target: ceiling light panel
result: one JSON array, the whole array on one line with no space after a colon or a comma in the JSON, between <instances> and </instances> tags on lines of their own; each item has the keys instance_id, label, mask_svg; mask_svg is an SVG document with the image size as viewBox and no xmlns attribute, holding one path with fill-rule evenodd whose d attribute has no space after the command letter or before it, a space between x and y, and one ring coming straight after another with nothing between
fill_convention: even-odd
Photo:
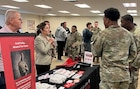
<instances>
[{"instance_id":1,"label":"ceiling light panel","mask_svg":"<svg viewBox=\"0 0 140 89\"><path fill-rule=\"evenodd\" d=\"M30 2L27 0L14 0L12 1L19 2Z\"/></svg>"},{"instance_id":2,"label":"ceiling light panel","mask_svg":"<svg viewBox=\"0 0 140 89\"><path fill-rule=\"evenodd\" d=\"M137 13L137 10L127 10L127 13Z\"/></svg>"},{"instance_id":3,"label":"ceiling light panel","mask_svg":"<svg viewBox=\"0 0 140 89\"><path fill-rule=\"evenodd\" d=\"M129 15L136 16L137 16L137 14L131 14Z\"/></svg>"},{"instance_id":4,"label":"ceiling light panel","mask_svg":"<svg viewBox=\"0 0 140 89\"><path fill-rule=\"evenodd\" d=\"M57 12L64 13L71 13L68 11L59 11Z\"/></svg>"},{"instance_id":5,"label":"ceiling light panel","mask_svg":"<svg viewBox=\"0 0 140 89\"><path fill-rule=\"evenodd\" d=\"M9 8L14 9L20 9L20 7L13 6L7 5L1 5L1 7Z\"/></svg>"},{"instance_id":6,"label":"ceiling light panel","mask_svg":"<svg viewBox=\"0 0 140 89\"><path fill-rule=\"evenodd\" d=\"M126 7L137 7L137 4L135 3L123 3L123 6Z\"/></svg>"},{"instance_id":7,"label":"ceiling light panel","mask_svg":"<svg viewBox=\"0 0 140 89\"><path fill-rule=\"evenodd\" d=\"M104 16L104 14L102 12L101 14L97 14L100 16Z\"/></svg>"},{"instance_id":8,"label":"ceiling light panel","mask_svg":"<svg viewBox=\"0 0 140 89\"><path fill-rule=\"evenodd\" d=\"M92 10L89 12L96 13L102 13L98 10Z\"/></svg>"},{"instance_id":9,"label":"ceiling light panel","mask_svg":"<svg viewBox=\"0 0 140 89\"><path fill-rule=\"evenodd\" d=\"M80 8L90 8L90 6L86 4L76 4L74 5Z\"/></svg>"},{"instance_id":10,"label":"ceiling light panel","mask_svg":"<svg viewBox=\"0 0 140 89\"><path fill-rule=\"evenodd\" d=\"M78 14L70 14L73 16L81 16Z\"/></svg>"},{"instance_id":11,"label":"ceiling light panel","mask_svg":"<svg viewBox=\"0 0 140 89\"><path fill-rule=\"evenodd\" d=\"M52 13L48 14L45 14L51 16L56 16L56 14L50 14Z\"/></svg>"},{"instance_id":12,"label":"ceiling light panel","mask_svg":"<svg viewBox=\"0 0 140 89\"><path fill-rule=\"evenodd\" d=\"M42 4L40 5L34 5L34 6L42 8L52 8L52 7Z\"/></svg>"},{"instance_id":13,"label":"ceiling light panel","mask_svg":"<svg viewBox=\"0 0 140 89\"><path fill-rule=\"evenodd\" d=\"M78 0L62 0L65 1L72 2L76 2Z\"/></svg>"}]
</instances>

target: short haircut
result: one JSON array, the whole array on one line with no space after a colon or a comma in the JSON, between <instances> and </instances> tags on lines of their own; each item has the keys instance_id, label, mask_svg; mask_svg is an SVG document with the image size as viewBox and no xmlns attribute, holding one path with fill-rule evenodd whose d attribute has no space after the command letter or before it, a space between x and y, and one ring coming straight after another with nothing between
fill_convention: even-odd
<instances>
[{"instance_id":1,"label":"short haircut","mask_svg":"<svg viewBox=\"0 0 140 89\"><path fill-rule=\"evenodd\" d=\"M74 27L77 31L77 26L75 25L71 26Z\"/></svg>"},{"instance_id":2,"label":"short haircut","mask_svg":"<svg viewBox=\"0 0 140 89\"><path fill-rule=\"evenodd\" d=\"M93 22L96 23L98 23L98 21Z\"/></svg>"},{"instance_id":3,"label":"short haircut","mask_svg":"<svg viewBox=\"0 0 140 89\"><path fill-rule=\"evenodd\" d=\"M5 16L5 23L8 23L11 19L15 18L15 14L20 13L16 10L10 9L6 11Z\"/></svg>"},{"instance_id":4,"label":"short haircut","mask_svg":"<svg viewBox=\"0 0 140 89\"><path fill-rule=\"evenodd\" d=\"M117 21L120 17L120 11L119 13L118 9L114 8L109 8L104 11L105 16L104 14L105 17L110 19L112 21Z\"/></svg>"},{"instance_id":5,"label":"short haircut","mask_svg":"<svg viewBox=\"0 0 140 89\"><path fill-rule=\"evenodd\" d=\"M64 24L68 22L63 22Z\"/></svg>"},{"instance_id":6,"label":"short haircut","mask_svg":"<svg viewBox=\"0 0 140 89\"><path fill-rule=\"evenodd\" d=\"M132 16L128 14L121 17L121 18L126 21L131 21L129 22L133 23L133 16Z\"/></svg>"},{"instance_id":7,"label":"short haircut","mask_svg":"<svg viewBox=\"0 0 140 89\"><path fill-rule=\"evenodd\" d=\"M89 22L86 24L86 28L87 27L93 23Z\"/></svg>"},{"instance_id":8,"label":"short haircut","mask_svg":"<svg viewBox=\"0 0 140 89\"><path fill-rule=\"evenodd\" d=\"M47 23L51 23L49 21L46 20L43 22Z\"/></svg>"},{"instance_id":9,"label":"short haircut","mask_svg":"<svg viewBox=\"0 0 140 89\"><path fill-rule=\"evenodd\" d=\"M64 23L61 23L60 26L64 26Z\"/></svg>"}]
</instances>

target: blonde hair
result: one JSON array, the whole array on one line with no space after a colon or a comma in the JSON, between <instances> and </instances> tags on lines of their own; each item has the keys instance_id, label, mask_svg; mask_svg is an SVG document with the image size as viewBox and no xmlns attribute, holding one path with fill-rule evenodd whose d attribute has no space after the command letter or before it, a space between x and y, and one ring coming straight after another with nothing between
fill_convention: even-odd
<instances>
[{"instance_id":1,"label":"blonde hair","mask_svg":"<svg viewBox=\"0 0 140 89\"><path fill-rule=\"evenodd\" d=\"M16 10L10 9L6 11L5 14L5 23L8 24L11 19L15 18L15 15L18 13L20 13Z\"/></svg>"}]
</instances>

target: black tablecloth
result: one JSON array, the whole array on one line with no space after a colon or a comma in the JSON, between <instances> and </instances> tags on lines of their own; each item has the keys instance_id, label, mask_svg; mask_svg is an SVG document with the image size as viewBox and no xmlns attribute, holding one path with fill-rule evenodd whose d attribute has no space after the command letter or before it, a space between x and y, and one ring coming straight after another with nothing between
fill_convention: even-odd
<instances>
[{"instance_id":1,"label":"black tablecloth","mask_svg":"<svg viewBox=\"0 0 140 89\"><path fill-rule=\"evenodd\" d=\"M85 83L86 82L90 79L90 89L99 89L99 84L100 80L99 73L99 66L97 65L92 66L94 67L90 67L83 69L86 70L79 83L78 83L74 86L70 88L67 89L80 89L82 85L83 86Z\"/></svg>"},{"instance_id":2,"label":"black tablecloth","mask_svg":"<svg viewBox=\"0 0 140 89\"><path fill-rule=\"evenodd\" d=\"M88 83L86 82L90 80L90 89L99 89L99 84L100 80L99 73L99 65L95 65L92 67L86 67L81 69L86 71L85 72L83 76L81 78L79 82L80 83L77 83L73 86L69 88L64 88L67 89L79 89L84 85L86 84L84 83ZM41 80L42 83L46 83L44 82L48 83L50 81L46 80ZM48 72L51 73L54 71L52 70L50 71ZM59 87L63 85L57 85Z\"/></svg>"}]
</instances>

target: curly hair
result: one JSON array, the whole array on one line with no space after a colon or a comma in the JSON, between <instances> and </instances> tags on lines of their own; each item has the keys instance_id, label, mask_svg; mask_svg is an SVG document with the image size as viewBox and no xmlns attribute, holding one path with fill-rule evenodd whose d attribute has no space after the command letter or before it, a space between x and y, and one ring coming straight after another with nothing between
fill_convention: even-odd
<instances>
[{"instance_id":1,"label":"curly hair","mask_svg":"<svg viewBox=\"0 0 140 89\"><path fill-rule=\"evenodd\" d=\"M119 13L118 9L114 8L109 8L105 10L104 13L106 15L103 15L107 18L108 18L113 21L117 21L120 17L120 11Z\"/></svg>"}]
</instances>

